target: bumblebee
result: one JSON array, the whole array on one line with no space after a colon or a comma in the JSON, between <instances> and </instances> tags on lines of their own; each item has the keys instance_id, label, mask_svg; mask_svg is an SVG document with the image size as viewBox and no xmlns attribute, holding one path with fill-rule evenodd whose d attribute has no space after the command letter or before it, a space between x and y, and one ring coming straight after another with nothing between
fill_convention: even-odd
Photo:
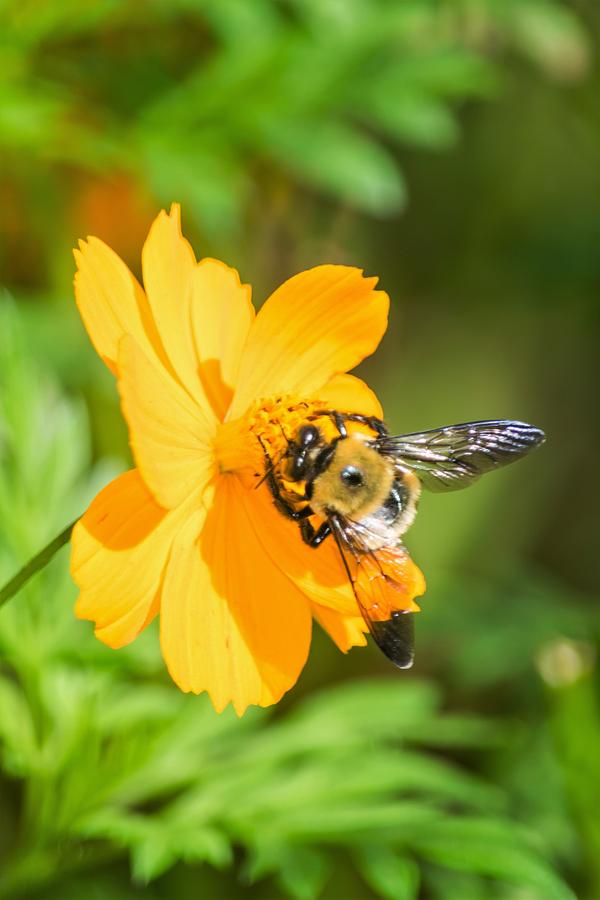
<instances>
[{"instance_id":1,"label":"bumblebee","mask_svg":"<svg viewBox=\"0 0 600 900\"><path fill-rule=\"evenodd\" d=\"M414 660L413 616L407 611L401 574L407 556L400 540L415 519L421 488L440 491L461 489L473 483L480 475L519 459L544 442L544 431L525 423L507 420L476 421L402 435L390 435L383 421L373 417L326 410L314 412L291 438L286 436L287 450L275 464L264 447L266 466L264 475L278 511L297 522L304 542L316 549L330 535L336 542L361 613L378 647L398 668L409 668ZM320 520L316 527L310 519Z\"/></svg>"}]
</instances>

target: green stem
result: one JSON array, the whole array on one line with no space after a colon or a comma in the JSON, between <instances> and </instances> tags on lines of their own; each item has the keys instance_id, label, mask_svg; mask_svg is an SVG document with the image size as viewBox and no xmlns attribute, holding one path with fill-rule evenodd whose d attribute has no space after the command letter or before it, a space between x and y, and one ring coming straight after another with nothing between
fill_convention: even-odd
<instances>
[{"instance_id":1,"label":"green stem","mask_svg":"<svg viewBox=\"0 0 600 900\"><path fill-rule=\"evenodd\" d=\"M44 548L23 566L15 576L0 589L0 608L9 600L28 582L30 578L47 565L58 551L69 541L74 526L77 520L71 523Z\"/></svg>"}]
</instances>

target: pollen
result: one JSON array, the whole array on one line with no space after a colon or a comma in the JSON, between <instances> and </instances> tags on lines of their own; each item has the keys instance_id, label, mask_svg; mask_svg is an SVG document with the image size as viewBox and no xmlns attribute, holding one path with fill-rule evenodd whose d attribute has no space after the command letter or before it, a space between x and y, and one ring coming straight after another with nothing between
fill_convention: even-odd
<instances>
[{"instance_id":1,"label":"pollen","mask_svg":"<svg viewBox=\"0 0 600 900\"><path fill-rule=\"evenodd\" d=\"M290 395L280 395L259 400L241 419L224 422L217 431L214 448L220 473L237 473L244 477L264 474L265 462L265 452L273 462L279 462L285 457L289 444L293 440L299 429L310 421L311 417L325 409L327 404L317 401L307 402ZM324 423L328 419L323 417Z\"/></svg>"}]
</instances>

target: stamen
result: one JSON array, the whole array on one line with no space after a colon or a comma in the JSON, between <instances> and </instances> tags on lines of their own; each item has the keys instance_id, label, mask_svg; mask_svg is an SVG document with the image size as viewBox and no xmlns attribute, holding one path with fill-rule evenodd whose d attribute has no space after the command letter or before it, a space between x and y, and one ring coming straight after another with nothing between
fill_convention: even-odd
<instances>
[{"instance_id":1,"label":"stamen","mask_svg":"<svg viewBox=\"0 0 600 900\"><path fill-rule=\"evenodd\" d=\"M275 467L279 467L286 456L291 438L303 424L307 423L308 416L322 409L324 404L316 402L310 403L288 395L260 400L243 418L221 424L215 439L214 449L220 472L247 472L251 468L253 473L265 470L265 454L272 460Z\"/></svg>"}]
</instances>

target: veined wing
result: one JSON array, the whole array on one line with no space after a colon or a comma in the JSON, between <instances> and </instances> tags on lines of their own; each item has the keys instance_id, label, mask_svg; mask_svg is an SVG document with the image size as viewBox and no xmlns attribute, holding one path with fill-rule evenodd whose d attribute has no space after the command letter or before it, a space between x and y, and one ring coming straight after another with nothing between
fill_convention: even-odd
<instances>
[{"instance_id":1,"label":"veined wing","mask_svg":"<svg viewBox=\"0 0 600 900\"><path fill-rule=\"evenodd\" d=\"M419 609L413 598L425 592L425 584L422 574L412 561L403 547L390 548L361 552L351 545L345 536L344 523L338 516L331 520L333 533L339 549L361 613L378 647L390 661L400 668L410 668L414 659L414 643L413 612Z\"/></svg>"},{"instance_id":2,"label":"veined wing","mask_svg":"<svg viewBox=\"0 0 600 900\"><path fill-rule=\"evenodd\" d=\"M468 486L484 473L508 464L521 458L541 444L546 437L542 430L526 423L508 420L491 420L457 424L427 431L379 438L373 444L383 455L395 458L400 468L404 465L415 472L425 487L431 490L456 490Z\"/></svg>"}]
</instances>

